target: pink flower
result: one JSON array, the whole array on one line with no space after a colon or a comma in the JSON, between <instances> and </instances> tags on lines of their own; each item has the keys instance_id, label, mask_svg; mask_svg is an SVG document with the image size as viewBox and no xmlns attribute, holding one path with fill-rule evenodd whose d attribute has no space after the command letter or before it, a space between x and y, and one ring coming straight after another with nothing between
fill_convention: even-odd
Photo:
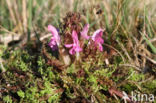
<instances>
[{"instance_id":1,"label":"pink flower","mask_svg":"<svg viewBox=\"0 0 156 103\"><path fill-rule=\"evenodd\" d=\"M53 49L51 50L56 50L58 47L60 43L60 37L57 30L54 26L50 25L48 25L48 29L50 33L51 32L53 37L51 39L49 43L49 46Z\"/></svg>"},{"instance_id":2,"label":"pink flower","mask_svg":"<svg viewBox=\"0 0 156 103\"><path fill-rule=\"evenodd\" d=\"M91 37L87 35L89 28L89 24L86 24L81 33L81 35L83 38L88 40L88 39Z\"/></svg>"},{"instance_id":3,"label":"pink flower","mask_svg":"<svg viewBox=\"0 0 156 103\"><path fill-rule=\"evenodd\" d=\"M69 53L72 55L74 55L74 54L79 52L82 51L82 48L80 48L79 43L78 37L76 31L74 31L72 32L73 44L65 44L65 47L70 48L72 49L70 49ZM73 48L71 48L71 47L72 47Z\"/></svg>"},{"instance_id":4,"label":"pink flower","mask_svg":"<svg viewBox=\"0 0 156 103\"><path fill-rule=\"evenodd\" d=\"M99 29L95 31L92 37L92 39L94 42L94 46L98 47L96 46L98 46L100 51L103 51L102 43L103 45L104 41L102 38L103 33L103 29Z\"/></svg>"}]
</instances>

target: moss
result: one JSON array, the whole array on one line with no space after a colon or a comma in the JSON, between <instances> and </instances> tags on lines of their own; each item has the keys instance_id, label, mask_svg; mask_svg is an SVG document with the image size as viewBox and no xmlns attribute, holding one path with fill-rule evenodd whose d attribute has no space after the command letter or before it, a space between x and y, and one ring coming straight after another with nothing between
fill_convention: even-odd
<instances>
[{"instance_id":1,"label":"moss","mask_svg":"<svg viewBox=\"0 0 156 103\"><path fill-rule=\"evenodd\" d=\"M58 103L57 102L61 101L63 93L64 95L65 93L66 98L75 99L78 97L75 95L80 95L85 97L87 99L91 98L91 94L95 94L97 93L99 94L99 98L95 98L98 100L97 101L103 98L107 98L106 94L104 94L100 92L101 90L106 91L112 86L112 82L111 78L115 78L116 79L112 79L117 83L122 78L124 78L114 74L118 69L122 71L123 72L117 72L121 75L125 75L126 79L128 76L128 80L135 81L140 81L144 79L145 77L144 75L134 71L133 67L126 70L129 72L125 73L126 69L118 68L117 69L118 65L109 65L109 67L104 67L104 63L101 61L96 65L97 64L92 65L91 61L87 66L87 63L83 62L81 67L79 64L73 64L69 66L61 72L58 72L55 67L51 66L49 66L46 62L47 60L41 55L38 56L34 55L30 56L30 55L27 51L23 50L18 50L10 54L11 58L7 60L10 61L14 61L8 64L10 68L9 68L6 76L5 79L8 78L7 80L15 80L11 82L10 81L11 85L14 85L24 83L24 88L20 88L14 91L14 93L18 93L17 94L20 99L20 102L34 102L32 103L47 102L49 103L54 102ZM132 91L137 90L136 86L130 83L128 83L123 85L119 88L124 92L129 93ZM15 72L13 72L11 68L16 68L14 69L19 71L17 73L19 77L24 75L21 73L29 72L26 75L28 80L22 81L22 79L15 77ZM144 84L143 87L144 87L146 92L147 88L151 91L153 89L155 89L154 86L156 83L153 81L152 83ZM56 93L60 88L64 88L64 92L60 92ZM11 98L8 94L4 99L6 98L11 102ZM36 66L33 65L34 62Z\"/></svg>"},{"instance_id":2,"label":"moss","mask_svg":"<svg viewBox=\"0 0 156 103\"><path fill-rule=\"evenodd\" d=\"M25 93L21 90L19 91L17 91L17 93L20 98L24 98L25 97Z\"/></svg>"},{"instance_id":3,"label":"moss","mask_svg":"<svg viewBox=\"0 0 156 103\"><path fill-rule=\"evenodd\" d=\"M67 68L66 72L70 74L70 73L73 74L71 73L76 73L76 69L74 64L73 64Z\"/></svg>"},{"instance_id":4,"label":"moss","mask_svg":"<svg viewBox=\"0 0 156 103\"><path fill-rule=\"evenodd\" d=\"M139 73L133 70L135 69L131 68L129 72L129 76L130 74L129 80L136 81L137 82L145 79L145 75L143 73Z\"/></svg>"},{"instance_id":5,"label":"moss","mask_svg":"<svg viewBox=\"0 0 156 103\"><path fill-rule=\"evenodd\" d=\"M123 85L119 88L121 88L123 92L124 90L125 92L130 94L132 90L133 91L137 90L137 87L133 84L128 83L124 85Z\"/></svg>"},{"instance_id":6,"label":"moss","mask_svg":"<svg viewBox=\"0 0 156 103\"><path fill-rule=\"evenodd\" d=\"M156 80L152 80L154 81L149 81L142 84L142 86L144 90L145 91L150 94L153 93L151 94L156 94Z\"/></svg>"},{"instance_id":7,"label":"moss","mask_svg":"<svg viewBox=\"0 0 156 103\"><path fill-rule=\"evenodd\" d=\"M23 98L23 102L26 101L24 102L29 102L38 103L39 102L38 98L37 87L35 85L34 87L32 86L28 88L25 90L25 98Z\"/></svg>"},{"instance_id":8,"label":"moss","mask_svg":"<svg viewBox=\"0 0 156 103\"><path fill-rule=\"evenodd\" d=\"M13 102L10 96L8 95L3 97L3 101L6 103L13 103Z\"/></svg>"}]
</instances>

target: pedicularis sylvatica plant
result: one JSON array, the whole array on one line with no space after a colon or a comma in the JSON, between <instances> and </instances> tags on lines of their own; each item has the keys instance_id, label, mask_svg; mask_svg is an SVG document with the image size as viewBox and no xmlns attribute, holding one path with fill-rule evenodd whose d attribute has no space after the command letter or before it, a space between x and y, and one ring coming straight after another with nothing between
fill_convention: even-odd
<instances>
[{"instance_id":1,"label":"pedicularis sylvatica plant","mask_svg":"<svg viewBox=\"0 0 156 103\"><path fill-rule=\"evenodd\" d=\"M101 29L96 30L92 35L93 36L89 36L88 34L89 28L89 24L86 24L83 29L80 33L80 37L78 37L78 35L76 31L77 30L73 30L71 34L72 39L72 43L69 44L61 43L61 39L62 40L58 30L52 25L48 25L48 31L51 32L52 36L50 41L48 45L49 45L53 52L54 51L56 50L61 51L59 50L61 46L65 47L68 51L69 49L69 55L72 55L76 57L76 61L77 60L81 59L81 57L80 53L83 52L83 45L80 45L80 39L84 42L88 41L87 42L86 46L91 46L95 49L100 51L101 53L103 50L103 46L101 45L105 42L104 41L102 37L104 30L100 28ZM67 62L64 59L65 64L69 65L68 64L70 63L65 63Z\"/></svg>"}]
</instances>

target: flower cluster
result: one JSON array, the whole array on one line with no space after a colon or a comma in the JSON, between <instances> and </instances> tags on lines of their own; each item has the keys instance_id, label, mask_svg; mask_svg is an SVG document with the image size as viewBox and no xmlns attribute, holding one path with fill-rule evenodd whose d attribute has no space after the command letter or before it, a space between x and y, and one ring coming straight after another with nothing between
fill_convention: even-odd
<instances>
[{"instance_id":1,"label":"flower cluster","mask_svg":"<svg viewBox=\"0 0 156 103\"><path fill-rule=\"evenodd\" d=\"M81 37L86 40L89 40L88 45L92 45L97 48L101 51L103 51L103 46L101 45L105 42L104 41L102 37L104 29L103 31L103 29L99 29L94 32L92 36L88 36L89 26L89 24L86 24L83 29L80 33L81 33ZM76 31L74 30L72 31L72 35L73 43L71 44L67 44L63 45L67 48L70 48L69 53L72 55L76 55L74 54L78 53L82 51L82 48L80 46L78 36ZM51 25L48 25L48 29L50 33L51 32L52 33L52 37L49 43L49 45L52 49L53 50L59 49L58 48L60 44L60 37L59 33L55 27ZM91 39L93 42L93 44L90 43Z\"/></svg>"}]
</instances>

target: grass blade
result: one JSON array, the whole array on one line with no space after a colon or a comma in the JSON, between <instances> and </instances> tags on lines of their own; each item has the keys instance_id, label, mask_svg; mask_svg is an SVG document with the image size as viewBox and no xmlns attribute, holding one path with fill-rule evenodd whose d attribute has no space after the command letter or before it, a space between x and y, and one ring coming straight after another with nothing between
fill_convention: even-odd
<instances>
[{"instance_id":1,"label":"grass blade","mask_svg":"<svg viewBox=\"0 0 156 103\"><path fill-rule=\"evenodd\" d=\"M156 54L156 47L144 36L141 32L141 34L146 42L149 46L154 54Z\"/></svg>"},{"instance_id":2,"label":"grass blade","mask_svg":"<svg viewBox=\"0 0 156 103\"><path fill-rule=\"evenodd\" d=\"M32 26L32 2L33 4L32 0L29 0L28 5L29 16L28 19L28 41L30 41L31 30Z\"/></svg>"}]
</instances>

